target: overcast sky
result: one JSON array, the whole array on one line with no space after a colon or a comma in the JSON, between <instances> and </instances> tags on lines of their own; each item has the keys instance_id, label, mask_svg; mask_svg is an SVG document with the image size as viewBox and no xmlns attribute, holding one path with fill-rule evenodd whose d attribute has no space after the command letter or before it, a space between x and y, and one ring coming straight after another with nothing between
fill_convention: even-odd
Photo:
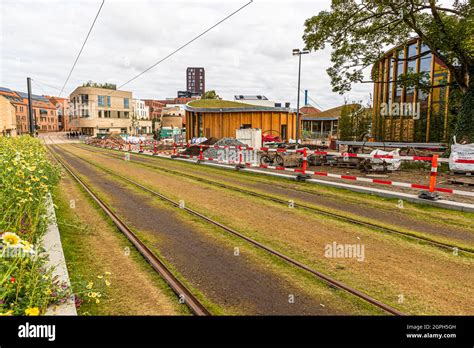
<instances>
[{"instance_id":1,"label":"overcast sky","mask_svg":"<svg viewBox=\"0 0 474 348\"><path fill-rule=\"evenodd\" d=\"M277 1L255 0L252 4L175 55L123 88L132 91L134 98L157 98L175 97L178 90L185 90L186 66L203 66L206 71L206 90L215 89L222 98L232 100L235 94L262 94L275 101L289 101L296 106L298 60L292 54L292 49L304 47L302 38L305 20L330 6L330 0L294 1ZM190 1L128 0L106 0L92 33L62 96L68 95L75 87L89 80L122 84L247 2L230 0L222 1L206 0ZM26 76L39 82L33 84L33 93L57 95L65 80L100 5L102 0L42 1L1 0L0 29L0 86L26 92ZM325 70L330 64L328 49L303 56L301 88L309 90L310 95L324 110L344 103L344 97L351 101L368 101L372 88L372 84L354 85L350 93L344 96L331 92L330 82ZM51 86L40 85L40 81Z\"/></svg>"}]
</instances>

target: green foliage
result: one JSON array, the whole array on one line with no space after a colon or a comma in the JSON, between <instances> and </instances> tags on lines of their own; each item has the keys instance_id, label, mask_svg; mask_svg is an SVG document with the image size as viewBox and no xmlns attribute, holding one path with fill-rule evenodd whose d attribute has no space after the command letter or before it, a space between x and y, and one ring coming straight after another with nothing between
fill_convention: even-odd
<instances>
[{"instance_id":1,"label":"green foliage","mask_svg":"<svg viewBox=\"0 0 474 348\"><path fill-rule=\"evenodd\" d=\"M472 5L466 1L456 1L452 9L443 7L433 1L433 8L427 5L424 0L411 0L389 1L379 0L362 2L353 0L332 0L331 11L322 11L317 15L306 20L305 25L304 40L308 49L317 50L323 49L329 44L332 49L331 60L333 64L327 71L331 79L334 91L342 93L349 91L352 83L363 81L363 70L371 66L382 57L387 47L397 46L405 43L408 38L418 34L431 50L437 53L442 61L454 72L454 63L461 63L461 71L454 76L460 86L465 86L464 72L466 74L473 63L472 37L465 34L472 31Z\"/></svg>"},{"instance_id":2,"label":"green foliage","mask_svg":"<svg viewBox=\"0 0 474 348\"><path fill-rule=\"evenodd\" d=\"M338 124L339 139L344 141L357 140L357 141L362 140L368 132L371 122L371 114L370 109L364 108L357 104L346 105L342 108Z\"/></svg>"},{"instance_id":3,"label":"green foliage","mask_svg":"<svg viewBox=\"0 0 474 348\"><path fill-rule=\"evenodd\" d=\"M217 99L199 99L201 100L197 100L189 102L188 105L192 107L199 108L258 108L258 106L237 102Z\"/></svg>"},{"instance_id":4,"label":"green foliage","mask_svg":"<svg viewBox=\"0 0 474 348\"><path fill-rule=\"evenodd\" d=\"M462 93L468 93L469 83L473 79L474 55L474 13L473 2L468 0L456 0L449 6L437 0L407 0L393 1L379 0L367 1L345 0L333 0L330 11L322 11L317 15L306 20L303 38L309 50L322 50L328 45L332 48L331 57L332 66L327 69L334 91L342 94L350 90L353 83L362 82L364 78L364 71L375 63L383 56L386 49L404 44L412 37L417 36L430 48L447 67L455 83ZM471 98L461 98L462 107L456 121L456 131L458 136L472 134L471 128L474 123ZM398 85L408 87L413 86L427 91L432 87L427 82L426 75L410 72L399 77ZM372 78L377 80L378 70L375 65L372 70Z\"/></svg>"},{"instance_id":5,"label":"green foliage","mask_svg":"<svg viewBox=\"0 0 474 348\"><path fill-rule=\"evenodd\" d=\"M467 92L463 96L462 103L460 109L460 114L463 117L457 117L455 127L455 134L460 138L456 139L460 142L465 140L468 144L474 142L474 85L471 83Z\"/></svg>"},{"instance_id":6,"label":"green foliage","mask_svg":"<svg viewBox=\"0 0 474 348\"><path fill-rule=\"evenodd\" d=\"M107 89L116 90L117 88L115 84L107 83L102 83L104 84L94 82L90 80L89 81L83 84L82 86L85 87L89 87L102 88Z\"/></svg>"},{"instance_id":7,"label":"green foliage","mask_svg":"<svg viewBox=\"0 0 474 348\"><path fill-rule=\"evenodd\" d=\"M346 105L342 108L340 117L338 123L339 139L344 141L353 140L352 137L352 126L351 111L349 106Z\"/></svg>"},{"instance_id":8,"label":"green foliage","mask_svg":"<svg viewBox=\"0 0 474 348\"><path fill-rule=\"evenodd\" d=\"M222 99L216 92L215 90L209 90L211 91L206 91L201 97L201 99Z\"/></svg>"}]
</instances>

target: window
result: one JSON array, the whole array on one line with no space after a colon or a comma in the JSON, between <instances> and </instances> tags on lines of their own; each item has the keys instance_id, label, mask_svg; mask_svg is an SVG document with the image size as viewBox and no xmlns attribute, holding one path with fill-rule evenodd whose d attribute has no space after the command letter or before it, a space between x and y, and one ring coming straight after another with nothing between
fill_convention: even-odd
<instances>
[{"instance_id":1,"label":"window","mask_svg":"<svg viewBox=\"0 0 474 348\"><path fill-rule=\"evenodd\" d=\"M101 118L102 118L103 114L103 112L104 111L100 110L98 112L98 117Z\"/></svg>"},{"instance_id":2,"label":"window","mask_svg":"<svg viewBox=\"0 0 474 348\"><path fill-rule=\"evenodd\" d=\"M281 125L281 133L280 133L282 140L286 140L287 138L287 125Z\"/></svg>"},{"instance_id":3,"label":"window","mask_svg":"<svg viewBox=\"0 0 474 348\"><path fill-rule=\"evenodd\" d=\"M98 106L104 106L104 96L100 96L99 94L98 99Z\"/></svg>"},{"instance_id":4,"label":"window","mask_svg":"<svg viewBox=\"0 0 474 348\"><path fill-rule=\"evenodd\" d=\"M109 96L107 96L107 106L110 107L111 105L111 97Z\"/></svg>"},{"instance_id":5,"label":"window","mask_svg":"<svg viewBox=\"0 0 474 348\"><path fill-rule=\"evenodd\" d=\"M129 118L129 112L127 111L124 112L124 117L127 118Z\"/></svg>"},{"instance_id":6,"label":"window","mask_svg":"<svg viewBox=\"0 0 474 348\"><path fill-rule=\"evenodd\" d=\"M391 55L388 59L389 64L388 81L388 101L391 102L392 100L392 96L393 84L394 84L392 81L394 66L394 60Z\"/></svg>"},{"instance_id":7,"label":"window","mask_svg":"<svg viewBox=\"0 0 474 348\"><path fill-rule=\"evenodd\" d=\"M124 98L124 108L129 108L129 99L128 98Z\"/></svg>"}]
</instances>

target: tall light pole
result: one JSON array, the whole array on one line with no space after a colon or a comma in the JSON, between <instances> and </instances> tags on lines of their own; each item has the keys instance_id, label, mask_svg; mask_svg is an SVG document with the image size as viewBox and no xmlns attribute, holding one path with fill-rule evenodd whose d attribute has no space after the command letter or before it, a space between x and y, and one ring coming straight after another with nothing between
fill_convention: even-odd
<instances>
[{"instance_id":1,"label":"tall light pole","mask_svg":"<svg viewBox=\"0 0 474 348\"><path fill-rule=\"evenodd\" d=\"M301 55L310 53L307 49L299 50L301 49L293 49L293 56L299 56L298 80L297 104L296 128L296 148L298 148L299 133L300 113L300 88L301 68Z\"/></svg>"}]
</instances>

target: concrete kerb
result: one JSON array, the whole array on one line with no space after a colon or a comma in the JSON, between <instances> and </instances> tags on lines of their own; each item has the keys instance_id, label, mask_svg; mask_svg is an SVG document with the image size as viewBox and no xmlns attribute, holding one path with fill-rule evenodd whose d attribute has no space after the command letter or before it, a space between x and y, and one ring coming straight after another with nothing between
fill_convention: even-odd
<instances>
[{"instance_id":1,"label":"concrete kerb","mask_svg":"<svg viewBox=\"0 0 474 348\"><path fill-rule=\"evenodd\" d=\"M47 212L49 222L45 236L43 238L42 242L45 252L49 255L47 266L53 268L53 274L61 284L66 284L70 290L71 287L70 280L64 255L59 230L57 224L52 197L49 193L46 198ZM52 316L56 315L77 316L77 311L75 305L74 295L71 295L66 302L50 305L45 314Z\"/></svg>"}]
</instances>

